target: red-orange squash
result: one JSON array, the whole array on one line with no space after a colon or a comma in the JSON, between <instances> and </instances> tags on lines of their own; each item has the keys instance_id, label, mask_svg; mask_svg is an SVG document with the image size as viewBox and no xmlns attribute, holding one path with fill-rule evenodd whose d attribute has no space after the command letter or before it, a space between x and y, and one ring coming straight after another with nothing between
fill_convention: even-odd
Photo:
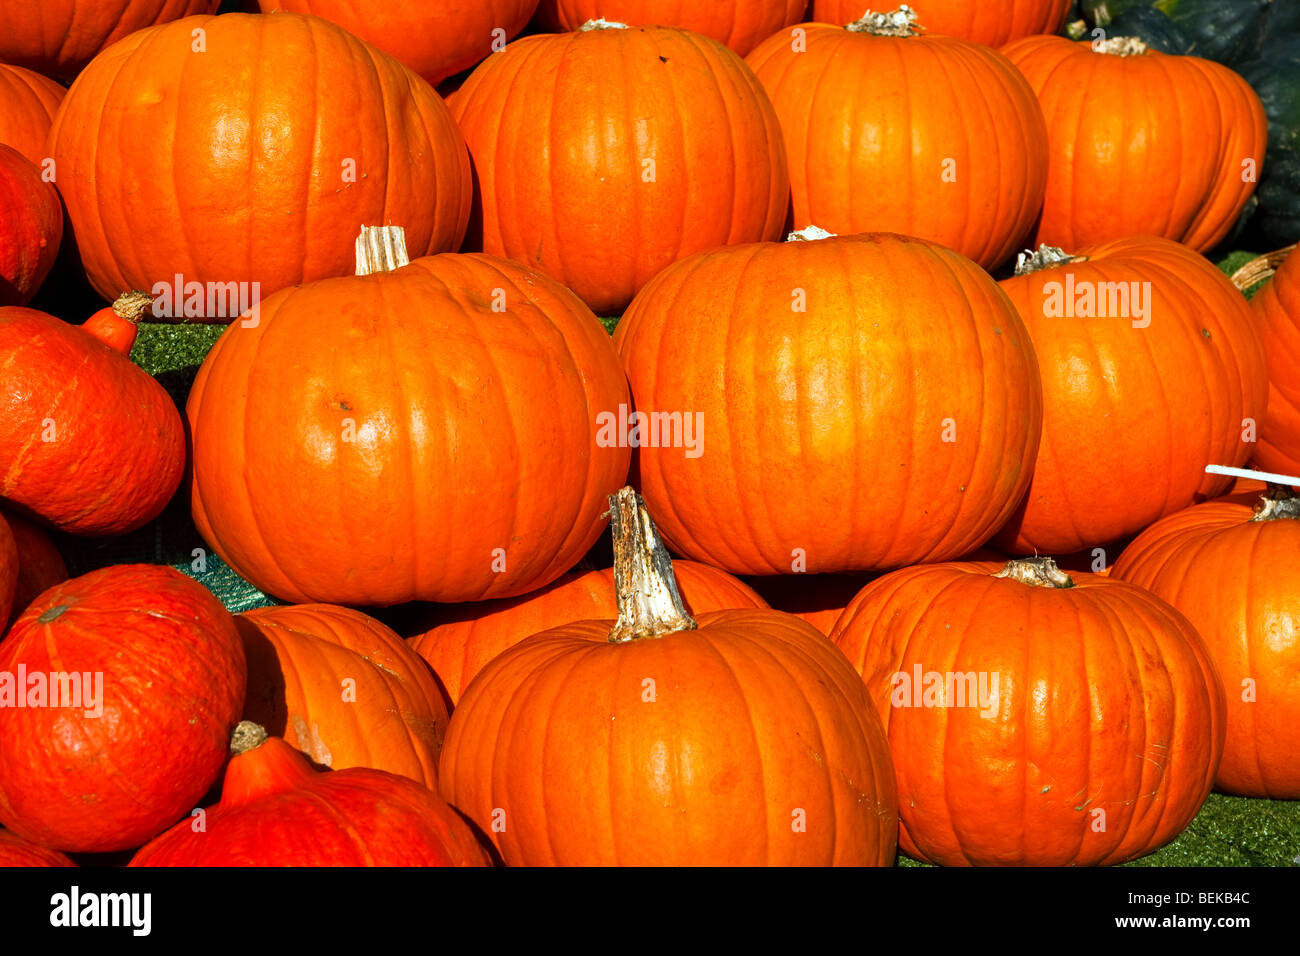
<instances>
[{"instance_id":1,"label":"red-orange squash","mask_svg":"<svg viewBox=\"0 0 1300 956\"><path fill-rule=\"evenodd\" d=\"M72 867L77 865L63 853L42 847L25 840L6 830L0 829L0 868L19 867Z\"/></svg>"},{"instance_id":2,"label":"red-orange squash","mask_svg":"<svg viewBox=\"0 0 1300 956\"><path fill-rule=\"evenodd\" d=\"M1024 36L1057 33L1065 22L1070 8L1070 0L910 0L909 5L929 34L943 34L986 45L996 47ZM813 19L819 22L842 25L858 20L869 5L864 6L864 0L812 0Z\"/></svg>"},{"instance_id":3,"label":"red-orange squash","mask_svg":"<svg viewBox=\"0 0 1300 956\"><path fill-rule=\"evenodd\" d=\"M1177 240L1200 252L1213 248L1226 235L1256 187L1267 141L1267 122L1261 101L1246 81L1223 65L1196 57L1165 55L1132 38L1116 37L1094 45L1053 36L1033 36L1005 46L1003 52L1022 71L1039 98L1046 121L1050 156L1045 200L1033 242L1073 249L1135 235L1153 234Z\"/></svg>"},{"instance_id":4,"label":"red-orange squash","mask_svg":"<svg viewBox=\"0 0 1300 956\"><path fill-rule=\"evenodd\" d=\"M527 24L537 6L537 0L384 0L380 4L363 0L258 0L262 13L284 11L314 15L338 24L363 41L390 54L433 85L472 66L501 48Z\"/></svg>"},{"instance_id":5,"label":"red-orange squash","mask_svg":"<svg viewBox=\"0 0 1300 956\"><path fill-rule=\"evenodd\" d=\"M942 865L1107 865L1137 858L1169 842L1192 820L1208 794L1225 743L1224 689L1201 639L1185 616L1140 587L1087 573L1064 574L1047 558L995 563L957 563L917 566L882 576L864 588L841 617L831 637L859 670L886 730L897 776L901 819L900 847L912 857Z\"/></svg>"},{"instance_id":6,"label":"red-orange squash","mask_svg":"<svg viewBox=\"0 0 1300 956\"><path fill-rule=\"evenodd\" d=\"M577 30L587 21L598 18L635 25L656 25L678 27L708 36L722 43L743 57L760 42L779 30L802 20L809 0L542 0L538 6L537 21L549 30Z\"/></svg>"},{"instance_id":7,"label":"red-orange squash","mask_svg":"<svg viewBox=\"0 0 1300 956\"><path fill-rule=\"evenodd\" d=\"M427 622L431 626L409 638L409 646L430 664L450 704L454 707L471 680L495 657L529 636L574 621L604 619L618 616L613 568L582 573L572 571L546 587L517 598L453 606L435 610ZM748 586L727 573L700 563L678 560L672 566L687 611L694 614L734 608L767 607L766 602Z\"/></svg>"},{"instance_id":8,"label":"red-orange squash","mask_svg":"<svg viewBox=\"0 0 1300 956\"><path fill-rule=\"evenodd\" d=\"M1292 476L1300 476L1300 256L1293 251L1270 280L1251 300L1266 353L1269 387L1267 415L1261 425L1253 460L1260 469Z\"/></svg>"},{"instance_id":9,"label":"red-orange squash","mask_svg":"<svg viewBox=\"0 0 1300 956\"><path fill-rule=\"evenodd\" d=\"M73 76L103 49L132 33L157 24L196 14L213 14L221 0L35 0L0 0L0 61L26 67L44 74L59 76Z\"/></svg>"},{"instance_id":10,"label":"red-orange squash","mask_svg":"<svg viewBox=\"0 0 1300 956\"><path fill-rule=\"evenodd\" d=\"M44 76L21 67L0 63L0 144L10 146L39 167L48 154L46 148L48 134L55 114L66 92L63 87Z\"/></svg>"},{"instance_id":11,"label":"red-orange squash","mask_svg":"<svg viewBox=\"0 0 1300 956\"><path fill-rule=\"evenodd\" d=\"M1227 697L1227 740L1215 782L1216 789L1236 794L1277 799L1300 799L1300 588L1300 499L1289 495L1239 494L1198 505L1154 523L1127 547L1114 566L1113 576L1150 590L1182 611L1202 635L1223 679Z\"/></svg>"},{"instance_id":12,"label":"red-orange squash","mask_svg":"<svg viewBox=\"0 0 1300 956\"><path fill-rule=\"evenodd\" d=\"M44 530L31 522L11 512L0 512L0 523L7 525L16 548L17 572L13 593L12 608L5 621L11 621L45 590L68 578L68 572L61 554Z\"/></svg>"},{"instance_id":13,"label":"red-orange squash","mask_svg":"<svg viewBox=\"0 0 1300 956\"><path fill-rule=\"evenodd\" d=\"M567 285L599 315L618 315L647 280L675 260L714 246L777 239L786 216L789 182L777 117L756 78L740 58L713 39L673 28L615 26L556 35L535 35L518 40L480 65L448 102L472 153L477 182L476 207L467 245L539 269Z\"/></svg>"},{"instance_id":14,"label":"red-orange squash","mask_svg":"<svg viewBox=\"0 0 1300 956\"><path fill-rule=\"evenodd\" d=\"M299 750L319 766L338 770L359 766L400 774L435 789L437 762L449 714L439 690L423 661L390 628L358 611L332 605L295 605L247 610L235 618L248 663L248 689L243 716Z\"/></svg>"},{"instance_id":15,"label":"red-orange squash","mask_svg":"<svg viewBox=\"0 0 1300 956\"><path fill-rule=\"evenodd\" d=\"M1031 230L1042 204L1048 169L1047 131L1031 87L1005 57L988 47L949 37L917 35L912 27L873 17L846 28L816 22L771 36L746 58L771 98L784 134L789 163L795 228L815 225L839 234L881 231L913 235L945 245L990 269L1008 258Z\"/></svg>"},{"instance_id":16,"label":"red-orange squash","mask_svg":"<svg viewBox=\"0 0 1300 956\"><path fill-rule=\"evenodd\" d=\"M648 422L665 421L635 453L640 486L671 548L683 555L735 573L761 575L876 570L959 557L984 543L1007 519L1027 488L1042 420L1039 376L1029 335L1008 299L978 266L956 253L920 239L882 234L736 246L702 254L667 268L639 294L614 334L638 410ZM681 412L681 434L662 417Z\"/></svg>"},{"instance_id":17,"label":"red-orange squash","mask_svg":"<svg viewBox=\"0 0 1300 956\"><path fill-rule=\"evenodd\" d=\"M486 850L466 822L437 795L406 777L364 767L319 773L291 746L247 721L237 728L219 803L206 811L202 830L186 819L139 850L128 865L133 867L324 866L490 866Z\"/></svg>"},{"instance_id":18,"label":"red-orange squash","mask_svg":"<svg viewBox=\"0 0 1300 956\"><path fill-rule=\"evenodd\" d=\"M864 686L842 655L807 623L769 609L719 610L692 620L682 608L667 556L638 497L629 487L612 498L620 620L576 622L532 636L496 658L470 685L452 716L439 770L440 792L492 838L507 865L719 865L889 865L894 857L898 816L889 754Z\"/></svg>"},{"instance_id":19,"label":"red-orange squash","mask_svg":"<svg viewBox=\"0 0 1300 956\"><path fill-rule=\"evenodd\" d=\"M626 480L630 448L599 442L599 418L628 404L627 385L606 332L581 302L556 282L511 262L474 253L423 257L393 271L326 280L279 292L262 302L257 324L233 323L210 351L197 376L186 406L193 436L192 512L199 531L229 565L263 591L293 602L383 606L417 599L451 603L519 595L550 583L578 562L603 529L604 496Z\"/></svg>"},{"instance_id":20,"label":"red-orange squash","mask_svg":"<svg viewBox=\"0 0 1300 956\"><path fill-rule=\"evenodd\" d=\"M9 620L15 601L20 563L20 557L17 542L5 517L0 514L0 633L2 633Z\"/></svg>"},{"instance_id":21,"label":"red-orange squash","mask_svg":"<svg viewBox=\"0 0 1300 956\"><path fill-rule=\"evenodd\" d=\"M1073 553L1135 534L1159 518L1227 490L1232 478L1205 474L1206 464L1241 466L1250 458L1265 410L1267 384L1263 353L1248 304L1221 272L1201 256L1172 241L1151 237L1120 240L1079 250L1075 257L1045 251L1024 263L1025 273L1000 283L1030 330L1043 382L1044 411L1042 440L1025 500L997 539L998 547L1011 554Z\"/></svg>"},{"instance_id":22,"label":"red-orange squash","mask_svg":"<svg viewBox=\"0 0 1300 956\"><path fill-rule=\"evenodd\" d=\"M207 588L171 568L153 565L117 565L97 570L49 589L18 618L0 648L0 824L31 841L65 851L104 852L136 848L188 813L217 779L245 697L245 661L233 620Z\"/></svg>"},{"instance_id":23,"label":"red-orange squash","mask_svg":"<svg viewBox=\"0 0 1300 956\"><path fill-rule=\"evenodd\" d=\"M279 288L351 272L351 243L360 225L401 222L413 255L455 250L463 237L471 202L470 165L463 141L440 97L399 62L320 18L286 13L272 16L236 14L179 21L135 33L103 54L77 79L57 115L50 139L63 195L91 284L108 299L127 288L170 294L155 314L226 322Z\"/></svg>"},{"instance_id":24,"label":"red-orange squash","mask_svg":"<svg viewBox=\"0 0 1300 956\"><path fill-rule=\"evenodd\" d=\"M162 386L123 354L82 329L36 310L0 307L0 366L6 369L0 413L0 496L61 530L84 535L116 535L138 528L159 514L178 487L185 467L185 436L178 409Z\"/></svg>"},{"instance_id":25,"label":"red-orange squash","mask_svg":"<svg viewBox=\"0 0 1300 956\"><path fill-rule=\"evenodd\" d=\"M33 298L53 266L62 240L63 216L58 192L52 184L44 180L36 166L12 147L0 144L0 307L25 305Z\"/></svg>"}]
</instances>

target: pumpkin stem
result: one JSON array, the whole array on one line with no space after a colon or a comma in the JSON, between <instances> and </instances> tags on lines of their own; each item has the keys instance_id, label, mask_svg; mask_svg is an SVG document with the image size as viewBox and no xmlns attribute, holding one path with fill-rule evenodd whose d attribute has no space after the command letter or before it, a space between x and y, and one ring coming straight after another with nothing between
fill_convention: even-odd
<instances>
[{"instance_id":1,"label":"pumpkin stem","mask_svg":"<svg viewBox=\"0 0 1300 956\"><path fill-rule=\"evenodd\" d=\"M1037 251L1027 250L1018 254L1014 274L1020 276L1070 263L1087 261L1089 257L1072 255L1057 247L1053 247L1042 243Z\"/></svg>"},{"instance_id":2,"label":"pumpkin stem","mask_svg":"<svg viewBox=\"0 0 1300 956\"><path fill-rule=\"evenodd\" d=\"M1113 55L1123 57L1146 54L1149 48L1146 43L1137 37L1129 36L1099 39L1092 43L1092 51L1104 55Z\"/></svg>"},{"instance_id":3,"label":"pumpkin stem","mask_svg":"<svg viewBox=\"0 0 1300 956\"><path fill-rule=\"evenodd\" d=\"M138 330L138 323L152 307L154 297L148 292L137 290L121 294L109 307L96 311L82 326L83 331L122 354L129 355L134 344Z\"/></svg>"},{"instance_id":4,"label":"pumpkin stem","mask_svg":"<svg viewBox=\"0 0 1300 956\"><path fill-rule=\"evenodd\" d=\"M610 643L620 643L693 629L697 624L685 608L676 583L670 556L662 541L641 497L629 486L609 497L611 530L614 544L614 568L619 617L609 636Z\"/></svg>"},{"instance_id":5,"label":"pumpkin stem","mask_svg":"<svg viewBox=\"0 0 1300 956\"><path fill-rule=\"evenodd\" d=\"M269 736L266 730L255 722L244 720L237 725L232 735L230 749L232 755L237 756L258 748L267 740Z\"/></svg>"},{"instance_id":6,"label":"pumpkin stem","mask_svg":"<svg viewBox=\"0 0 1300 956\"><path fill-rule=\"evenodd\" d=\"M918 35L923 29L918 26L916 13L908 5L904 4L895 10L885 13L874 13L868 9L860 19L846 25L845 29L851 32L862 32L877 36L908 37Z\"/></svg>"},{"instance_id":7,"label":"pumpkin stem","mask_svg":"<svg viewBox=\"0 0 1300 956\"><path fill-rule=\"evenodd\" d=\"M1003 570L993 575L997 578L1009 578L1030 586L1064 589L1076 586L1071 577L1059 569L1052 558L1036 556L1010 560Z\"/></svg>"},{"instance_id":8,"label":"pumpkin stem","mask_svg":"<svg viewBox=\"0 0 1300 956\"><path fill-rule=\"evenodd\" d=\"M616 29L628 29L628 25L620 22L607 20L603 17L586 21L580 28L578 32L588 32L597 30Z\"/></svg>"},{"instance_id":9,"label":"pumpkin stem","mask_svg":"<svg viewBox=\"0 0 1300 956\"><path fill-rule=\"evenodd\" d=\"M786 242L801 241L814 241L836 237L837 234L831 233L815 225L809 225L803 229L790 232L786 238Z\"/></svg>"},{"instance_id":10,"label":"pumpkin stem","mask_svg":"<svg viewBox=\"0 0 1300 956\"><path fill-rule=\"evenodd\" d=\"M1294 243L1281 249L1270 252L1249 261L1233 273L1229 280L1244 294L1253 286L1266 280L1272 276L1289 255L1300 243Z\"/></svg>"},{"instance_id":11,"label":"pumpkin stem","mask_svg":"<svg viewBox=\"0 0 1300 956\"><path fill-rule=\"evenodd\" d=\"M1266 491L1262 493L1260 498L1254 507L1254 514L1250 520L1258 522L1282 519L1300 520L1300 496L1286 486L1269 483Z\"/></svg>"},{"instance_id":12,"label":"pumpkin stem","mask_svg":"<svg viewBox=\"0 0 1300 956\"><path fill-rule=\"evenodd\" d=\"M370 275L379 272L391 272L409 264L410 260L405 243L404 228L400 226L390 226L372 227L363 226L355 244L355 275L360 276Z\"/></svg>"}]
</instances>

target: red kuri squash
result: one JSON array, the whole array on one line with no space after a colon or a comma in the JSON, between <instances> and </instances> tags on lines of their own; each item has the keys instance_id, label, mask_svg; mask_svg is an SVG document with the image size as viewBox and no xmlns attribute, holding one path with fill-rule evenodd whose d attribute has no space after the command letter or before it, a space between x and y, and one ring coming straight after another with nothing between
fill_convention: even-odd
<instances>
[{"instance_id":1,"label":"red kuri squash","mask_svg":"<svg viewBox=\"0 0 1300 956\"><path fill-rule=\"evenodd\" d=\"M217 779L245 696L245 661L232 618L206 588L172 568L152 565L114 565L49 588L17 620L0 649L0 823L29 840L61 850L95 852L138 847L187 813Z\"/></svg>"},{"instance_id":2,"label":"red kuri squash","mask_svg":"<svg viewBox=\"0 0 1300 956\"><path fill-rule=\"evenodd\" d=\"M1191 821L1207 796L1224 746L1225 692L1203 643L1186 617L1145 590L1107 577L1059 572L1049 557L1008 562L923 565L887 574L863 588L836 625L832 637L861 673L888 737L897 775L901 820L900 847L910 855L939 865L1112 865L1147 854L1173 839Z\"/></svg>"},{"instance_id":3,"label":"red kuri squash","mask_svg":"<svg viewBox=\"0 0 1300 956\"><path fill-rule=\"evenodd\" d=\"M585 22L598 18L635 25L654 25L679 27L716 39L743 57L762 41L779 30L803 20L809 0L541 0L537 12L537 21L548 30L572 31L580 28Z\"/></svg>"},{"instance_id":4,"label":"red kuri squash","mask_svg":"<svg viewBox=\"0 0 1300 956\"><path fill-rule=\"evenodd\" d=\"M438 773L442 794L491 836L507 865L888 865L894 858L898 814L888 751L864 687L842 655L808 624L781 612L759 609L717 611L692 620L681 605L668 557L638 496L629 487L611 498L619 620L576 622L535 635L496 657L470 686L453 714Z\"/></svg>"},{"instance_id":5,"label":"red kuri squash","mask_svg":"<svg viewBox=\"0 0 1300 956\"><path fill-rule=\"evenodd\" d=\"M679 29L612 25L568 34L527 36L486 60L450 98L450 107L467 140L477 175L476 209L467 245L541 270L564 283L600 315L617 315L651 277L677 259L718 245L777 239L786 216L789 182L777 116L757 80L742 60L715 40Z\"/></svg>"},{"instance_id":6,"label":"red kuri squash","mask_svg":"<svg viewBox=\"0 0 1300 956\"><path fill-rule=\"evenodd\" d=\"M20 557L17 542L4 515L0 513L0 635L4 631L9 621L15 602L20 564Z\"/></svg>"},{"instance_id":7,"label":"red kuri squash","mask_svg":"<svg viewBox=\"0 0 1300 956\"><path fill-rule=\"evenodd\" d=\"M466 822L434 793L405 777L365 767L318 773L297 750L250 722L243 722L236 730L219 803L202 813L202 828L197 820L184 820L140 849L129 865L133 867L326 866L490 866L486 850Z\"/></svg>"},{"instance_id":8,"label":"red kuri squash","mask_svg":"<svg viewBox=\"0 0 1300 956\"><path fill-rule=\"evenodd\" d=\"M0 522L7 525L16 546L17 572L13 595L12 610L0 624L14 619L44 591L68 578L67 568L60 552L43 529L14 513L3 510L0 514Z\"/></svg>"},{"instance_id":9,"label":"red kuri squash","mask_svg":"<svg viewBox=\"0 0 1300 956\"><path fill-rule=\"evenodd\" d=\"M58 192L51 183L44 181L38 168L16 150L0 144L0 307L26 304L33 298L53 266L62 240L63 214Z\"/></svg>"},{"instance_id":10,"label":"red kuri squash","mask_svg":"<svg viewBox=\"0 0 1300 956\"><path fill-rule=\"evenodd\" d=\"M72 867L77 865L63 853L42 847L25 840L6 830L0 829L0 868L17 867Z\"/></svg>"}]
</instances>

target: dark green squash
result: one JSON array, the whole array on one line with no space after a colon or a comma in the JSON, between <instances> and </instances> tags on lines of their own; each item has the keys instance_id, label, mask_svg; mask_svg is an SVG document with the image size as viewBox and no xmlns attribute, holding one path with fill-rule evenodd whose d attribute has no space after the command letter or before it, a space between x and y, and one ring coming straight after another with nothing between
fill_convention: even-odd
<instances>
[{"instance_id":1,"label":"dark green squash","mask_svg":"<svg viewBox=\"0 0 1300 956\"><path fill-rule=\"evenodd\" d=\"M1132 6L1112 18L1108 26L1102 27L1110 37L1132 36L1142 40L1147 46L1160 52L1173 55L1185 55L1191 52L1192 43L1181 29L1165 14L1156 8L1147 6Z\"/></svg>"},{"instance_id":2,"label":"dark green squash","mask_svg":"<svg viewBox=\"0 0 1300 956\"><path fill-rule=\"evenodd\" d=\"M1262 101L1269 122L1269 141L1257 196L1261 205L1251 224L1251 234L1262 240L1251 247L1276 248L1300 240L1300 33L1280 33L1272 36L1265 42L1257 59L1239 66L1238 71L1251 84Z\"/></svg>"},{"instance_id":3,"label":"dark green squash","mask_svg":"<svg viewBox=\"0 0 1300 956\"><path fill-rule=\"evenodd\" d=\"M1154 7L1165 13L1190 41L1190 54L1233 66L1259 56L1274 0L1154 0Z\"/></svg>"}]
</instances>

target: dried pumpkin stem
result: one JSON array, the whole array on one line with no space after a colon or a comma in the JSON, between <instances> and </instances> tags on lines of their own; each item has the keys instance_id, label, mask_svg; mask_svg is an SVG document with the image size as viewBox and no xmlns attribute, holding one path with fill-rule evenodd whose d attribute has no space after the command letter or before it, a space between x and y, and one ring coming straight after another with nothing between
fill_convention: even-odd
<instances>
[{"instance_id":1,"label":"dried pumpkin stem","mask_svg":"<svg viewBox=\"0 0 1300 956\"><path fill-rule=\"evenodd\" d=\"M122 293L111 305L113 312L121 319L137 324L151 308L155 297L150 292L135 290L130 292Z\"/></svg>"},{"instance_id":2,"label":"dried pumpkin stem","mask_svg":"<svg viewBox=\"0 0 1300 956\"><path fill-rule=\"evenodd\" d=\"M1043 244L1036 250L1026 250L1018 255L1014 275L1020 276L1070 263L1089 261L1088 257L1071 255L1060 248Z\"/></svg>"},{"instance_id":3,"label":"dried pumpkin stem","mask_svg":"<svg viewBox=\"0 0 1300 956\"><path fill-rule=\"evenodd\" d=\"M1096 53L1123 57L1143 55L1147 53L1149 48L1146 43L1137 37L1129 36L1102 39L1092 43L1092 51Z\"/></svg>"},{"instance_id":4,"label":"dried pumpkin stem","mask_svg":"<svg viewBox=\"0 0 1300 956\"><path fill-rule=\"evenodd\" d=\"M851 32L867 33L875 36L908 37L917 35L923 31L917 23L916 13L905 3L895 10L884 13L875 13L868 9L860 19L846 25L845 29Z\"/></svg>"},{"instance_id":5,"label":"dried pumpkin stem","mask_svg":"<svg viewBox=\"0 0 1300 956\"><path fill-rule=\"evenodd\" d=\"M1300 497L1287 486L1269 483L1266 491L1262 493L1260 498L1254 507L1254 514L1250 520L1258 522L1282 519L1300 520Z\"/></svg>"},{"instance_id":6,"label":"dried pumpkin stem","mask_svg":"<svg viewBox=\"0 0 1300 956\"><path fill-rule=\"evenodd\" d=\"M1052 558L1043 556L1015 559L1007 563L1003 570L992 576L998 578L1009 578L1030 586L1064 589L1074 587L1074 582L1068 574L1059 569Z\"/></svg>"},{"instance_id":7,"label":"dried pumpkin stem","mask_svg":"<svg viewBox=\"0 0 1300 956\"><path fill-rule=\"evenodd\" d=\"M618 29L628 29L628 25L621 22L608 20L602 17L588 20L579 28L578 32L589 32L597 30Z\"/></svg>"},{"instance_id":8,"label":"dried pumpkin stem","mask_svg":"<svg viewBox=\"0 0 1300 956\"><path fill-rule=\"evenodd\" d=\"M363 226L355 244L356 276L370 275L379 272L390 272L407 265L410 261L405 242L404 228L400 226L389 226L371 227Z\"/></svg>"},{"instance_id":9,"label":"dried pumpkin stem","mask_svg":"<svg viewBox=\"0 0 1300 956\"><path fill-rule=\"evenodd\" d=\"M238 724L232 734L230 749L232 755L237 756L256 749L262 745L269 737L267 731L261 726L254 722L245 720Z\"/></svg>"},{"instance_id":10,"label":"dried pumpkin stem","mask_svg":"<svg viewBox=\"0 0 1300 956\"><path fill-rule=\"evenodd\" d=\"M837 234L830 232L815 225L809 225L803 229L794 231L787 234L785 242L806 241L818 241L824 239L836 237Z\"/></svg>"},{"instance_id":11,"label":"dried pumpkin stem","mask_svg":"<svg viewBox=\"0 0 1300 956\"><path fill-rule=\"evenodd\" d=\"M1249 261L1233 273L1229 280L1241 291L1245 292L1255 285L1272 277L1280 266L1299 244L1294 243L1281 249L1270 252Z\"/></svg>"},{"instance_id":12,"label":"dried pumpkin stem","mask_svg":"<svg viewBox=\"0 0 1300 956\"><path fill-rule=\"evenodd\" d=\"M696 628L696 623L685 608L674 576L671 559L641 498L632 488L626 487L609 497L611 530L614 544L614 571L619 617L609 636L609 641L614 644L663 635Z\"/></svg>"}]
</instances>

